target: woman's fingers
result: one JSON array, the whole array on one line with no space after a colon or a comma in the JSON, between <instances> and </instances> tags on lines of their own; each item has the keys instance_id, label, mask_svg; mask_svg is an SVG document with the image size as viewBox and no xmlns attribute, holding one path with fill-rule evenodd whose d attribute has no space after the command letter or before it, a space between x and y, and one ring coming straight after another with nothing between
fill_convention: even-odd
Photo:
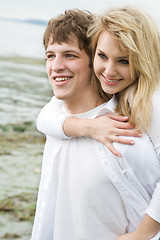
<instances>
[{"instance_id":1,"label":"woman's fingers","mask_svg":"<svg viewBox=\"0 0 160 240\"><path fill-rule=\"evenodd\" d=\"M115 134L118 136L123 136L138 137L142 137L142 133L139 131L135 129L127 130L126 128L125 130L121 129L115 129Z\"/></svg>"},{"instance_id":2,"label":"woman's fingers","mask_svg":"<svg viewBox=\"0 0 160 240\"><path fill-rule=\"evenodd\" d=\"M112 143L106 143L105 146L115 155L119 157L120 157L123 155L119 152L114 148Z\"/></svg>"}]
</instances>

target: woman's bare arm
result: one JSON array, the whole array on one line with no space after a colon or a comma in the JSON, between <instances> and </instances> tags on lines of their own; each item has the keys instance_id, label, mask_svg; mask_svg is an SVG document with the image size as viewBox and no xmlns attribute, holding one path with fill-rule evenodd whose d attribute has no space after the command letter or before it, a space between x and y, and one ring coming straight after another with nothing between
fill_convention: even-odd
<instances>
[{"instance_id":1,"label":"woman's bare arm","mask_svg":"<svg viewBox=\"0 0 160 240\"><path fill-rule=\"evenodd\" d=\"M141 137L142 135L139 131L135 130L133 125L131 123L127 122L128 118L129 117L124 117L122 116L109 113L103 116L99 117L95 119L79 119L74 117L70 117L65 120L63 126L63 130L66 135L70 137L88 137L93 139L102 143L114 154L118 156L121 156L121 152L120 154L113 146L113 142L116 142L124 144L130 144L130 145L134 144L134 141L132 140L120 137L121 136L128 136Z\"/></svg>"},{"instance_id":2,"label":"woman's bare arm","mask_svg":"<svg viewBox=\"0 0 160 240\"><path fill-rule=\"evenodd\" d=\"M116 240L149 240L153 238L160 230L160 223L151 218L150 216L146 214L140 224L136 231L131 233L127 233L119 236Z\"/></svg>"}]
</instances>

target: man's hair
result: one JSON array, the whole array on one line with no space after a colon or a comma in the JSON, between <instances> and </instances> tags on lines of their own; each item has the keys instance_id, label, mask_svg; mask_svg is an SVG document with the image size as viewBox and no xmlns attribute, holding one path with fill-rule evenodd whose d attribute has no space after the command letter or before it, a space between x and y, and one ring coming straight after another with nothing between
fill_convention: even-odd
<instances>
[{"instance_id":1,"label":"man's hair","mask_svg":"<svg viewBox=\"0 0 160 240\"><path fill-rule=\"evenodd\" d=\"M64 14L61 14L56 17L51 19L48 23L48 25L44 33L43 39L43 43L46 50L49 44L59 43L58 44L73 42L72 41L72 37L74 36L76 37L78 41L79 47L81 50L84 49L90 60L90 68L92 69L92 57L91 42L91 38L87 36L87 33L88 29L92 24L94 19L94 15L87 11L83 11L76 9L72 10L66 10ZM95 76L94 75L93 71L92 70L91 82L92 87L98 92L99 96L102 101L106 101L108 100L108 96L106 95L102 89L99 81L94 81Z\"/></svg>"},{"instance_id":2,"label":"man's hair","mask_svg":"<svg viewBox=\"0 0 160 240\"><path fill-rule=\"evenodd\" d=\"M43 43L46 50L49 44L51 44L55 43L55 42L59 44L64 43L69 43L74 35L77 37L79 46L80 49L84 49L90 59L91 57L90 40L91 39L87 37L87 32L90 25L92 24L93 20L93 14L87 11L83 11L76 9L72 10L66 10L64 14L61 14L54 18L53 18L49 21L43 37Z\"/></svg>"}]
</instances>

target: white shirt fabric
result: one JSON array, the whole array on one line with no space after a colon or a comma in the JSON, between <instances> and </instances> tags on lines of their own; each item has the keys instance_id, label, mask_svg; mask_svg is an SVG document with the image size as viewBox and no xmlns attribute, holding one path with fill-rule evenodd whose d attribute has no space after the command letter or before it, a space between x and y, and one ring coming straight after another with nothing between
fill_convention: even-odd
<instances>
[{"instance_id":1,"label":"white shirt fabric","mask_svg":"<svg viewBox=\"0 0 160 240\"><path fill-rule=\"evenodd\" d=\"M97 240L116 239L117 236L127 231L129 222L127 218L125 208L121 196L108 177L100 164L98 153L95 147L96 142L88 138L75 138L67 140L59 140L55 147L56 138L46 136L48 137L45 146L41 182L37 206L37 211L33 230L32 239L37 240L47 239L48 240L82 240L80 239ZM95 118L96 114L103 108L104 104L86 113L77 115L75 116L86 118Z\"/></svg>"},{"instance_id":2,"label":"white shirt fabric","mask_svg":"<svg viewBox=\"0 0 160 240\"><path fill-rule=\"evenodd\" d=\"M148 205L155 187L160 178L160 164L148 135L144 134L143 139L136 139L136 144L133 146L119 144L115 144L117 149L121 152L123 156L121 159L110 153L108 149L101 144L95 141L87 139L87 142L91 141L95 146L93 154L96 158L93 158L97 165L95 165L97 169L100 168L101 173L103 172L106 185L106 191L109 189L114 189L114 194L120 195L124 202L125 210L119 197L116 198L121 206L115 211L123 217L123 228L121 225L121 230L126 228L128 219L130 223L128 230L133 232L138 225L144 214L144 212ZM32 239L37 240L45 239L64 240L73 239L58 235L53 238L48 238L53 235L53 229L59 229L58 234L62 233L64 222L62 223L60 219L56 222L58 218L56 214L57 204L62 201L58 198L57 200L57 193L61 185L59 181L61 175L67 176L66 168L73 164L68 164L68 160L66 160L66 165L61 165L59 159L65 159L68 154L68 149L66 155L61 156L62 148L62 140L59 138L64 138L65 136L62 130L63 120L69 116L61 111L62 102L54 98L43 108L37 120L37 125L39 130L48 134L44 154L42 170L42 174L38 197L36 214L35 219L32 236ZM160 186L158 185L153 196L152 200L146 212L159 222L160 220L160 198L159 194ZM104 104L98 115L101 115L107 112L113 112L115 105L114 97L109 103ZM157 151L159 142L158 138L160 135L155 132L156 136L153 133L151 123L150 135L154 135L152 140L154 143ZM74 240L83 239L115 239L113 238L95 238L85 235L83 230L81 226L78 232L84 234L82 238L73 238ZM69 197L68 202L64 195L64 205L71 203L71 213L74 208L74 200ZM63 141L63 149L68 148L69 141L75 141L79 139L67 139ZM54 127L58 133L59 139L49 136L52 135L56 135L53 132ZM61 210L61 217L64 213L66 221L69 217L69 214L65 215L63 207ZM69 228L75 230L77 225L75 221ZM153 103L159 105L157 99L157 94L155 94ZM47 118L47 124L52 118L52 123L50 126L46 124L45 118ZM73 187L73 192L77 196L78 189ZM95 203L99 200L91 195L91 200L96 199ZM56 120L53 121L53 117L56 112ZM80 138L80 141L86 141L86 139ZM77 151L75 151L75 158L77 158ZM91 160L88 168L93 164ZM153 116L158 113L153 111ZM67 189L65 186L63 195ZM152 122L158 124L156 120ZM99 162L96 161L97 157L98 156ZM115 191L115 187L119 193L119 194ZM62 115L58 115L60 111ZM85 163L86 161L81 160L81 161ZM75 217L74 212L73 210L73 216ZM80 152L83 152L82 148ZM62 169L59 171L56 169ZM71 179L69 182L72 183ZM92 234L91 228L90 233Z\"/></svg>"}]
</instances>

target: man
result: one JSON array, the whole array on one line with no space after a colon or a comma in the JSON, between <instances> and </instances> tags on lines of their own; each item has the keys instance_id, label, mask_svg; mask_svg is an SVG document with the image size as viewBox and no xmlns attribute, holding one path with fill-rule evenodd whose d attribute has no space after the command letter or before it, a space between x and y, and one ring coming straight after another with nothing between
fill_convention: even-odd
<instances>
[{"instance_id":1,"label":"man","mask_svg":"<svg viewBox=\"0 0 160 240\"><path fill-rule=\"evenodd\" d=\"M91 239L100 240L113 239L120 234L125 232L128 227L128 220L125 211L123 202L120 195L109 179L101 166L95 145L95 141L88 138L77 138L62 140L52 136L48 133L46 136L46 142L44 151L41 180L38 197L36 213L31 240L70 240ZM87 30L92 22L92 14L77 10L70 10L50 21L46 29L44 36L44 44L46 51L47 62L46 65L47 73L55 96L54 101L45 106L39 117L49 117L51 109L59 105L64 110L64 119L69 116L72 115L82 118L95 118L100 110L104 107L104 103L105 99L97 86L91 84L92 76L91 60L90 42L86 35ZM57 122L60 125L64 124Z\"/></svg>"}]
</instances>

